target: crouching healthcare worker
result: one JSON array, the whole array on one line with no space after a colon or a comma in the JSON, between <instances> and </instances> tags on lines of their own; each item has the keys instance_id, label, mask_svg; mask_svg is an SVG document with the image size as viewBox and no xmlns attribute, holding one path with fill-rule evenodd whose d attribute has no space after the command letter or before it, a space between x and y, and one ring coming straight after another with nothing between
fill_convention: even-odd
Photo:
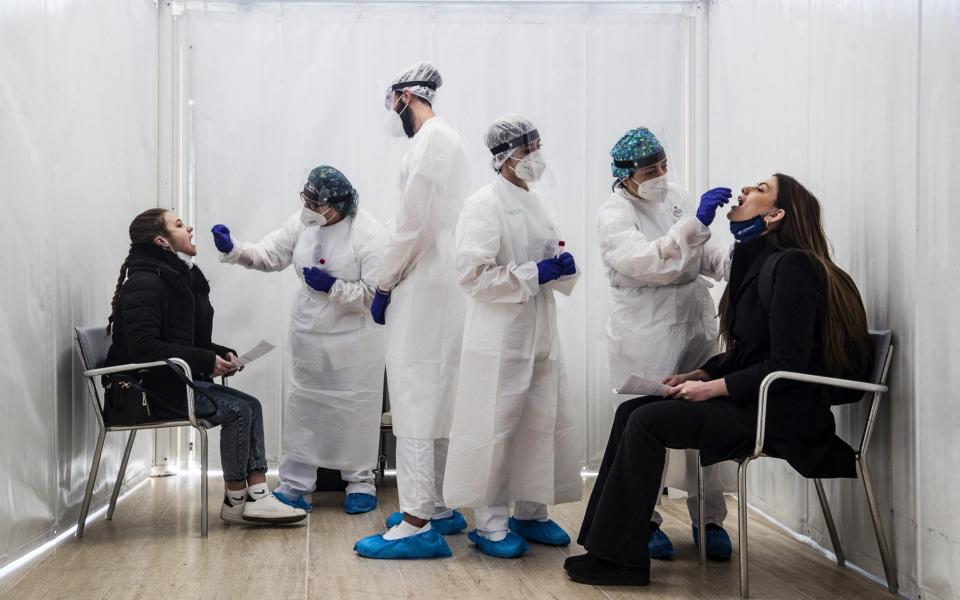
<instances>
[{"instance_id":1,"label":"crouching healthcare worker","mask_svg":"<svg viewBox=\"0 0 960 600\"><path fill-rule=\"evenodd\" d=\"M545 171L540 134L532 122L519 115L506 115L493 122L484 139L493 156L492 166L499 176L467 199L456 229L457 272L460 286L469 296L463 341L459 381L444 486L444 498L453 506L473 506L476 528L468 537L484 554L502 558L518 557L528 551L528 542L557 546L569 545L570 537L548 517L547 505L578 501L582 495L572 406L567 396L566 381L558 330L555 291L569 296L579 278L574 257L561 249L561 235L549 200L531 186ZM510 518L510 502L515 506Z\"/></svg>"},{"instance_id":2,"label":"crouching healthcare worker","mask_svg":"<svg viewBox=\"0 0 960 600\"><path fill-rule=\"evenodd\" d=\"M469 188L469 170L465 144L459 133L433 112L433 101L443 80L435 66L422 61L400 72L389 86L385 97L391 133L411 139L400 172L400 198L394 227L388 241L378 279L378 290L370 312L378 323L385 324L386 365L393 429L396 438L397 482L400 510L386 519L388 531L359 539L353 548L361 557L382 559L409 559L451 556L451 550L442 535L458 533L467 527L462 514L447 507L442 496L442 482L459 364L465 297L456 284L454 262L454 229Z\"/></svg>"},{"instance_id":3,"label":"crouching healthcare worker","mask_svg":"<svg viewBox=\"0 0 960 600\"><path fill-rule=\"evenodd\" d=\"M310 172L300 196L303 206L280 227L256 243L238 242L224 224L213 226L214 239L221 261L263 271L282 271L292 264L302 283L295 298L290 319L291 366L287 375L287 393L282 436L282 452L279 470L280 482L275 494L282 502L309 510L312 506L308 499L315 489L318 466L338 470L347 483L344 509L349 514L372 511L377 505L373 468L377 460L383 389L383 334L368 315L386 237L385 227L358 205L358 194L344 174L331 166L318 166Z\"/></svg>"},{"instance_id":4,"label":"crouching healthcare worker","mask_svg":"<svg viewBox=\"0 0 960 600\"><path fill-rule=\"evenodd\" d=\"M695 214L678 185L668 179L668 157L659 139L650 131L643 127L627 131L611 150L614 188L598 212L598 237L601 247L601 256L611 288L611 303L607 334L610 373L613 385L621 385L632 373L659 381L670 374L691 371L719 352L717 311L703 275L722 281L729 267L729 248L706 243L711 239L710 225L718 208L730 201L731 189L717 188L704 193ZM706 541L708 559L725 560L731 556L730 538L722 527L726 514L723 479L731 465L714 465L704 470ZM687 491L694 541L698 541L697 459L695 451L670 450L665 485ZM650 517L650 557L664 559L673 556L673 543L660 528L663 519L655 510Z\"/></svg>"}]
</instances>

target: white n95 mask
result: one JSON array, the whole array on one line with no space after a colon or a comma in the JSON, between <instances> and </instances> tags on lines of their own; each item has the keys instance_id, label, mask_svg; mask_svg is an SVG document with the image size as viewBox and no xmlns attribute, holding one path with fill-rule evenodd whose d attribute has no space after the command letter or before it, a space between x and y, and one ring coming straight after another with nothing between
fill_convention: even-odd
<instances>
[{"instance_id":1,"label":"white n95 mask","mask_svg":"<svg viewBox=\"0 0 960 600\"><path fill-rule=\"evenodd\" d=\"M539 180L542 176L546 168L546 164L540 150L536 150L519 160L513 168L515 173L519 179L528 182L534 182Z\"/></svg>"},{"instance_id":2,"label":"white n95 mask","mask_svg":"<svg viewBox=\"0 0 960 600\"><path fill-rule=\"evenodd\" d=\"M637 189L637 196L647 200L656 200L661 198L667 192L668 188L667 179L665 175L661 175L638 184Z\"/></svg>"},{"instance_id":3,"label":"white n95 mask","mask_svg":"<svg viewBox=\"0 0 960 600\"><path fill-rule=\"evenodd\" d=\"M303 224L309 227L315 226L322 227L328 222L325 214L319 214L304 206L301 211L300 219Z\"/></svg>"}]
</instances>

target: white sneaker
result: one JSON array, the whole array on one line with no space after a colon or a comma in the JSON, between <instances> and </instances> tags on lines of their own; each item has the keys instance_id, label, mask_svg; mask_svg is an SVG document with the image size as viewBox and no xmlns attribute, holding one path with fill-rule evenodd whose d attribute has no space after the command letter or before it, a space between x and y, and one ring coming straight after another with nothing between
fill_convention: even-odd
<instances>
[{"instance_id":1,"label":"white sneaker","mask_svg":"<svg viewBox=\"0 0 960 600\"><path fill-rule=\"evenodd\" d=\"M246 502L242 501L235 504L231 504L229 499L225 496L220 512L220 518L227 523L245 523L243 517L244 507Z\"/></svg>"},{"instance_id":2,"label":"white sneaker","mask_svg":"<svg viewBox=\"0 0 960 600\"><path fill-rule=\"evenodd\" d=\"M293 508L281 502L272 494L268 494L257 501L248 496L242 508L242 520L246 522L272 524L289 524L299 522L306 518L306 512L299 508Z\"/></svg>"}]
</instances>

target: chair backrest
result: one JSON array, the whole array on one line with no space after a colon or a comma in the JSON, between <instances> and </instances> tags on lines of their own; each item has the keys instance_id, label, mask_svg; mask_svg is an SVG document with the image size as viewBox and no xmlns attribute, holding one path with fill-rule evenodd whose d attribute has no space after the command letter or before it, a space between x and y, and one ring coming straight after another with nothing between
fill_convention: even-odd
<instances>
[{"instance_id":1,"label":"chair backrest","mask_svg":"<svg viewBox=\"0 0 960 600\"><path fill-rule=\"evenodd\" d=\"M105 326L101 325L92 327L76 327L75 330L81 357L85 370L98 368L102 366L106 360L107 356L112 340L111 336L106 330Z\"/></svg>"},{"instance_id":2,"label":"chair backrest","mask_svg":"<svg viewBox=\"0 0 960 600\"><path fill-rule=\"evenodd\" d=\"M892 344L892 332L889 330L870 330L869 336L874 355L874 362L869 382L876 384L885 384L887 373L888 354L890 353Z\"/></svg>"}]
</instances>

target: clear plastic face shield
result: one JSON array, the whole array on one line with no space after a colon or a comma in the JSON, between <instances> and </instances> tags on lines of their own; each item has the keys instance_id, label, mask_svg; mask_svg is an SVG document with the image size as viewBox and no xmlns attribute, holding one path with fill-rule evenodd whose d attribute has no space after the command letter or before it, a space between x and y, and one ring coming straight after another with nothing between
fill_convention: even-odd
<instances>
[{"instance_id":1,"label":"clear plastic face shield","mask_svg":"<svg viewBox=\"0 0 960 600\"><path fill-rule=\"evenodd\" d=\"M620 187L631 196L644 200L651 201L664 200L672 185L677 183L675 174L670 168L670 162L663 150L652 156L634 160L618 160L613 162L616 167L629 170L629 175L621 179L619 183Z\"/></svg>"},{"instance_id":2,"label":"clear plastic face shield","mask_svg":"<svg viewBox=\"0 0 960 600\"><path fill-rule=\"evenodd\" d=\"M493 166L502 175L507 173L528 185L540 189L554 187L556 179L544 154L542 139L538 130L534 129L491 149L493 156Z\"/></svg>"},{"instance_id":3,"label":"clear plastic face shield","mask_svg":"<svg viewBox=\"0 0 960 600\"><path fill-rule=\"evenodd\" d=\"M302 205L300 218L302 223L307 226L317 226L322 227L338 216L337 212L327 201L330 195L327 190L319 190L308 180L300 194Z\"/></svg>"},{"instance_id":4,"label":"clear plastic face shield","mask_svg":"<svg viewBox=\"0 0 960 600\"><path fill-rule=\"evenodd\" d=\"M413 124L413 116L410 110L408 98L419 96L416 92L416 88L424 88L434 92L437 88L433 82L427 81L404 81L388 86L384 96L384 106L387 112L384 118L384 130L390 137L413 137L414 133ZM409 96L403 92L410 90Z\"/></svg>"}]
</instances>

